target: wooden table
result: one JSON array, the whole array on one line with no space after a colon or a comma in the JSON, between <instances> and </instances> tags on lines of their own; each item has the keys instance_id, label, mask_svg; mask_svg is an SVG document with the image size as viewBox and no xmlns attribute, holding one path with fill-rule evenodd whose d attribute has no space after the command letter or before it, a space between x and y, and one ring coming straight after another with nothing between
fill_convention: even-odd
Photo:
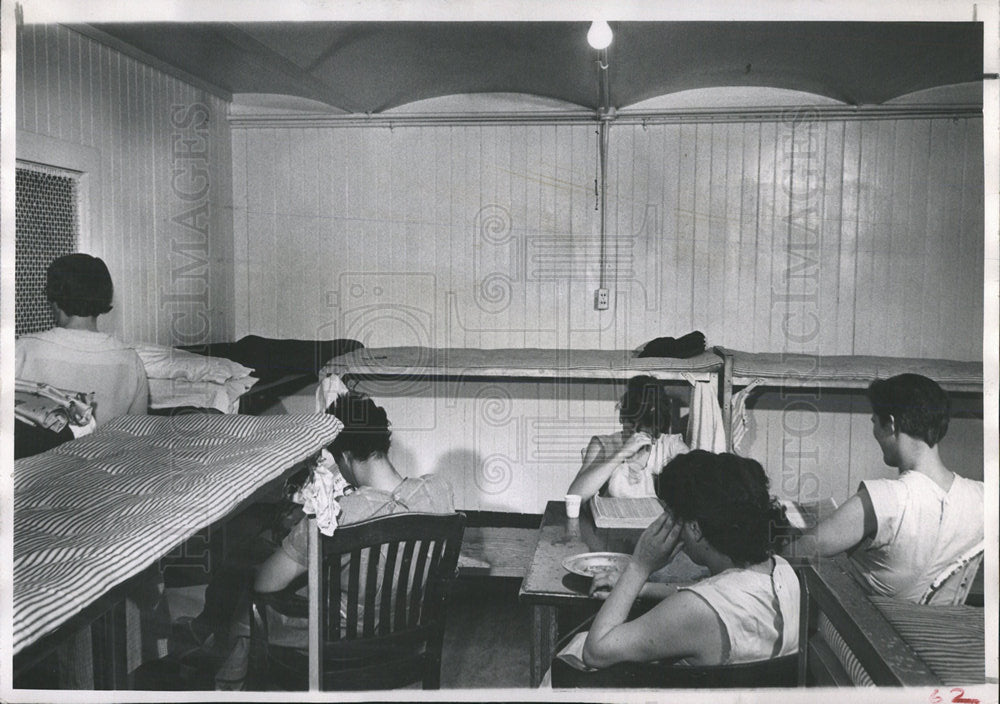
<instances>
[{"instance_id":1,"label":"wooden table","mask_svg":"<svg viewBox=\"0 0 1000 704\"><path fill-rule=\"evenodd\" d=\"M562 565L564 559L581 553L605 551L631 553L642 529L596 529L588 505L583 506L579 519L568 519L563 501L548 501L538 533L537 543L520 590L521 601L532 606L532 633L530 645L530 685L537 688L551 662L559 636L557 618L559 609L591 605L595 610L601 602L588 596L590 579L567 572ZM692 581L705 572L682 553L656 575L658 581Z\"/></svg>"}]
</instances>

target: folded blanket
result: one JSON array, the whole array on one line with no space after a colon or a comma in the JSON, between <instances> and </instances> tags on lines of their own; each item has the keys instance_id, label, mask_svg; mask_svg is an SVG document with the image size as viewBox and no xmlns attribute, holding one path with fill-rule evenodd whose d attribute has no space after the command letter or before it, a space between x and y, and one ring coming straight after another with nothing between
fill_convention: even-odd
<instances>
[{"instance_id":1,"label":"folded blanket","mask_svg":"<svg viewBox=\"0 0 1000 704\"><path fill-rule=\"evenodd\" d=\"M212 408L227 414L238 412L239 398L258 381L255 377L249 376L238 379L231 379L223 383L203 381L194 382L181 379L149 379L150 401L150 408L155 409L174 408L186 406L198 408Z\"/></svg>"},{"instance_id":2,"label":"folded blanket","mask_svg":"<svg viewBox=\"0 0 1000 704\"><path fill-rule=\"evenodd\" d=\"M706 348L705 335L699 331L694 331L679 338L665 337L656 338L646 343L637 351L636 356L640 358L649 357L669 357L686 359L704 353Z\"/></svg>"}]
</instances>

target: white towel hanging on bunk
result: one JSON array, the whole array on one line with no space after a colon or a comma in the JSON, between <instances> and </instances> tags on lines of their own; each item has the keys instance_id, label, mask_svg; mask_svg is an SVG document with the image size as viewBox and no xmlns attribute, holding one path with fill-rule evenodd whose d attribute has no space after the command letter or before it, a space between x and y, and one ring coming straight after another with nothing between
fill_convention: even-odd
<instances>
[{"instance_id":1,"label":"white towel hanging on bunk","mask_svg":"<svg viewBox=\"0 0 1000 704\"><path fill-rule=\"evenodd\" d=\"M329 406L335 402L337 398L349 392L348 388L337 374L333 373L329 373L322 377L316 391L316 401L315 412L319 414L325 413Z\"/></svg>"},{"instance_id":2,"label":"white towel hanging on bunk","mask_svg":"<svg viewBox=\"0 0 1000 704\"><path fill-rule=\"evenodd\" d=\"M738 453L740 444L746 435L751 429L751 420L746 408L746 402L751 392L759 385L763 383L763 379L754 379L733 396L730 403L731 407L732 429L732 452Z\"/></svg>"},{"instance_id":3,"label":"white towel hanging on bunk","mask_svg":"<svg viewBox=\"0 0 1000 704\"><path fill-rule=\"evenodd\" d=\"M691 398L686 440L691 449L700 449L718 453L725 452L727 444L724 424L718 400L717 382L714 376L706 380L700 380L686 372L682 375L692 386Z\"/></svg>"}]
</instances>

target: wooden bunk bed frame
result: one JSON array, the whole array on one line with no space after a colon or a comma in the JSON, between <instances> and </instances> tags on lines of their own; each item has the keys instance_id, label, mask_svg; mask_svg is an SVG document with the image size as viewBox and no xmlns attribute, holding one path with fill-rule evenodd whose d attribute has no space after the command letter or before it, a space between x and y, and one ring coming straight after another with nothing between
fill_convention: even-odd
<instances>
[{"instance_id":1,"label":"wooden bunk bed frame","mask_svg":"<svg viewBox=\"0 0 1000 704\"><path fill-rule=\"evenodd\" d=\"M492 349L409 347L363 348L331 359L319 374L330 373L357 378L402 377L424 379L436 378L461 379L489 378L626 380L634 375L646 374L660 380L679 381L689 374L697 380L708 380L722 368L722 360L715 354L709 351L688 359L654 357L636 358L631 350L511 348Z\"/></svg>"},{"instance_id":2,"label":"wooden bunk bed frame","mask_svg":"<svg viewBox=\"0 0 1000 704\"><path fill-rule=\"evenodd\" d=\"M983 394L983 363L938 359L847 355L811 355L784 353L749 353L717 346L713 349L722 361L720 385L723 418L726 429L729 451L733 449L733 417L731 404L734 391L745 387L756 381L759 387L862 389L867 389L872 380L907 373L921 374L937 381L946 391L964 394Z\"/></svg>"}]
</instances>

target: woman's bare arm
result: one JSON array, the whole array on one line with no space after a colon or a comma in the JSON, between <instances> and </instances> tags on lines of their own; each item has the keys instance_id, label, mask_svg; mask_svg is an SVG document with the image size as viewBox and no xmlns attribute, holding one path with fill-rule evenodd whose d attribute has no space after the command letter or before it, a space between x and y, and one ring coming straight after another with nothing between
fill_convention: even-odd
<instances>
[{"instance_id":1,"label":"woman's bare arm","mask_svg":"<svg viewBox=\"0 0 1000 704\"><path fill-rule=\"evenodd\" d=\"M614 617L615 624L609 621L599 624L596 619L583 648L583 661L590 667L605 667L624 661L642 662L681 657L703 660L719 657L722 650L722 634L717 616L703 599L689 591L679 591L662 600L652 609L633 621L625 621L631 602L626 604L623 612L616 608L605 614ZM602 614L614 597L614 592L602 608ZM622 579L629 579L627 570Z\"/></svg>"},{"instance_id":2,"label":"woman's bare arm","mask_svg":"<svg viewBox=\"0 0 1000 704\"><path fill-rule=\"evenodd\" d=\"M607 455L601 443L596 437L592 439L585 453L581 468L566 493L580 495L585 501L599 492L601 488L610 478L616 467L644 447L649 446L651 442L648 437L642 434L633 434L617 452Z\"/></svg>"},{"instance_id":3,"label":"woman's bare arm","mask_svg":"<svg viewBox=\"0 0 1000 704\"><path fill-rule=\"evenodd\" d=\"M866 492L863 487L859 492L850 498L831 515L798 538L787 545L781 553L787 557L812 558L833 556L849 550L858 545L862 540L875 534L876 526L873 512L864 505L866 501L871 505Z\"/></svg>"},{"instance_id":4,"label":"woman's bare arm","mask_svg":"<svg viewBox=\"0 0 1000 704\"><path fill-rule=\"evenodd\" d=\"M294 560L282 549L278 548L258 569L254 585L254 589L259 592L273 592L282 590L296 577L306 572L306 568Z\"/></svg>"}]
</instances>

